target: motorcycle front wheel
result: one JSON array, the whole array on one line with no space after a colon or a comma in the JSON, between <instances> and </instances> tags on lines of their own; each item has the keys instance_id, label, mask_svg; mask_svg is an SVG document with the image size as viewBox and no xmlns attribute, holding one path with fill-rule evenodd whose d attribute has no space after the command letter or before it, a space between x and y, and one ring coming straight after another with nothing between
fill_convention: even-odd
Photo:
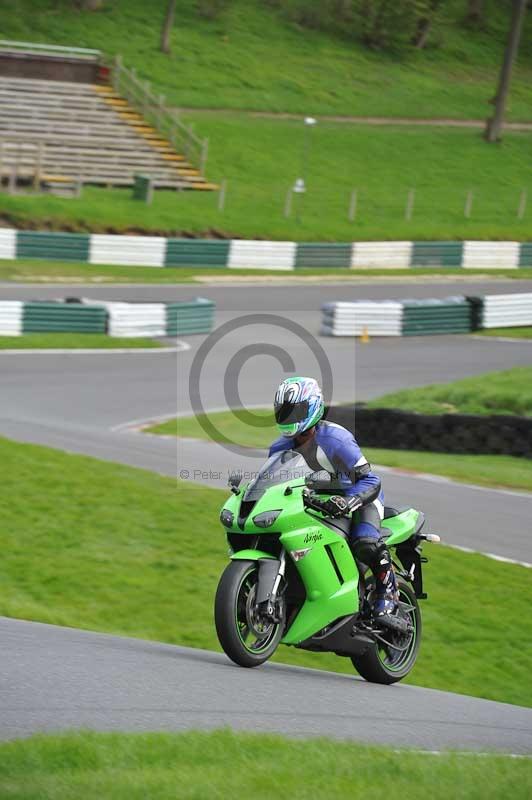
<instances>
[{"instance_id":1,"label":"motorcycle front wheel","mask_svg":"<svg viewBox=\"0 0 532 800\"><path fill-rule=\"evenodd\" d=\"M411 632L407 634L399 634L383 630L380 640L369 648L364 655L351 659L354 666L361 676L368 681L383 684L392 684L399 681L408 675L414 666L417 656L421 641L421 616L417 600L411 587L403 578L398 578L399 602L398 615L408 622L411 628Z\"/></svg>"},{"instance_id":2,"label":"motorcycle front wheel","mask_svg":"<svg viewBox=\"0 0 532 800\"><path fill-rule=\"evenodd\" d=\"M281 614L281 621L277 623L262 618L257 611L255 600L258 577L258 565L254 562L235 560L228 565L221 577L216 593L214 609L215 624L218 638L225 653L235 663L244 667L253 667L258 666L268 660L276 650L284 631L284 607Z\"/></svg>"}]
</instances>

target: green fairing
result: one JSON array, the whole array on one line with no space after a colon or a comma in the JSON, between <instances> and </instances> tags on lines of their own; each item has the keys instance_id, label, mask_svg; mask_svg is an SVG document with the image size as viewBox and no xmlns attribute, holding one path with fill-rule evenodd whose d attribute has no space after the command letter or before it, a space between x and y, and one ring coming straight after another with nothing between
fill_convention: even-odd
<instances>
[{"instance_id":1,"label":"green fairing","mask_svg":"<svg viewBox=\"0 0 532 800\"><path fill-rule=\"evenodd\" d=\"M412 534L415 530L419 517L419 512L413 508L408 510L394 517L384 520L382 526L384 535L388 528L393 534L386 539L387 546L395 546L409 539Z\"/></svg>"},{"instance_id":2,"label":"green fairing","mask_svg":"<svg viewBox=\"0 0 532 800\"><path fill-rule=\"evenodd\" d=\"M256 561L260 559L268 559L275 560L275 556L260 550L254 549L245 549L231 554L231 560L243 560Z\"/></svg>"},{"instance_id":3,"label":"green fairing","mask_svg":"<svg viewBox=\"0 0 532 800\"><path fill-rule=\"evenodd\" d=\"M298 645L337 619L357 612L359 607L358 583L359 579L358 569L346 539L340 534L326 525L321 514L307 510L304 506L302 494L304 484L301 477L268 487L257 501L242 527L238 525L240 505L249 485L244 485L238 495L232 495L223 507L234 515L234 524L226 531L241 534L248 534L252 537L276 534L289 557L292 551L311 549L302 559L294 563L303 583L307 598L281 640L286 645ZM384 522L384 526L393 532L387 540L388 545L396 545L408 539L415 530L419 512L414 509L410 509ZM234 560L254 560L273 557L260 548L239 550L230 556ZM271 527L265 528L255 525L252 519L261 513L283 509ZM329 554L333 555L343 581L340 581ZM292 487L292 493L286 494L287 488Z\"/></svg>"}]
</instances>

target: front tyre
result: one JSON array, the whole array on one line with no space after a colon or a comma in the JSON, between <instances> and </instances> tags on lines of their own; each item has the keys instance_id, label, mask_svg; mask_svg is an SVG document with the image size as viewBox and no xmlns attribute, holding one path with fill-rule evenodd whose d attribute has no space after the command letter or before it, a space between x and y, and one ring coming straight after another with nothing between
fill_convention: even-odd
<instances>
[{"instance_id":1,"label":"front tyre","mask_svg":"<svg viewBox=\"0 0 532 800\"><path fill-rule=\"evenodd\" d=\"M274 653L283 634L284 626L284 606L281 612L281 621L276 623L263 617L259 614L255 603L256 589L258 578L258 565L254 562L236 560L229 564L222 575L216 593L214 611L216 629L219 641L225 653L233 662L244 667L255 667L267 661Z\"/></svg>"},{"instance_id":2,"label":"front tyre","mask_svg":"<svg viewBox=\"0 0 532 800\"><path fill-rule=\"evenodd\" d=\"M408 622L412 630L407 634L399 634L383 630L380 641L375 645L370 647L364 655L350 659L361 676L368 681L383 684L392 684L399 681L407 675L414 667L421 641L421 616L417 600L411 587L403 578L398 578L399 602L399 608L398 615Z\"/></svg>"}]
</instances>

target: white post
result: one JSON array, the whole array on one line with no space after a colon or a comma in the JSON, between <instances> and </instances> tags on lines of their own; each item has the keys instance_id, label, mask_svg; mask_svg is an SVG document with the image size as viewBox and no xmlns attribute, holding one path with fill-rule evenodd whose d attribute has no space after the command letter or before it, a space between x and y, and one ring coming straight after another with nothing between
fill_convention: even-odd
<instances>
[{"instance_id":1,"label":"white post","mask_svg":"<svg viewBox=\"0 0 532 800\"><path fill-rule=\"evenodd\" d=\"M223 211L225 207L225 202L227 186L227 182L225 178L221 183L219 191L218 202L218 210Z\"/></svg>"},{"instance_id":2,"label":"white post","mask_svg":"<svg viewBox=\"0 0 532 800\"><path fill-rule=\"evenodd\" d=\"M206 178L206 166L208 157L209 149L209 138L204 138L201 151L201 157L200 170L202 177Z\"/></svg>"},{"instance_id":3,"label":"white post","mask_svg":"<svg viewBox=\"0 0 532 800\"><path fill-rule=\"evenodd\" d=\"M39 141L38 147L36 165L35 173L34 178L34 188L38 190L40 187L42 171L43 159L44 143Z\"/></svg>"},{"instance_id":4,"label":"white post","mask_svg":"<svg viewBox=\"0 0 532 800\"><path fill-rule=\"evenodd\" d=\"M290 217L292 205L292 193L293 195L292 187L289 187L286 197L284 211L284 215L286 218Z\"/></svg>"},{"instance_id":5,"label":"white post","mask_svg":"<svg viewBox=\"0 0 532 800\"><path fill-rule=\"evenodd\" d=\"M472 206L473 202L473 191L469 190L466 196L466 199L464 211L464 216L469 219L471 215Z\"/></svg>"},{"instance_id":6,"label":"white post","mask_svg":"<svg viewBox=\"0 0 532 800\"><path fill-rule=\"evenodd\" d=\"M357 205L357 191L358 190L354 189L351 194L348 216L349 221L352 222L356 219Z\"/></svg>"},{"instance_id":7,"label":"white post","mask_svg":"<svg viewBox=\"0 0 532 800\"><path fill-rule=\"evenodd\" d=\"M408 222L411 220L414 206L415 189L410 189L408 193L406 206L405 213L405 218Z\"/></svg>"},{"instance_id":8,"label":"white post","mask_svg":"<svg viewBox=\"0 0 532 800\"><path fill-rule=\"evenodd\" d=\"M520 195L520 199L518 211L518 220L522 220L525 214L527 202L527 190L523 189Z\"/></svg>"},{"instance_id":9,"label":"white post","mask_svg":"<svg viewBox=\"0 0 532 800\"><path fill-rule=\"evenodd\" d=\"M165 96L160 93L158 100L158 106L159 104L158 113L158 123L159 131L163 134L163 124L164 108Z\"/></svg>"}]
</instances>

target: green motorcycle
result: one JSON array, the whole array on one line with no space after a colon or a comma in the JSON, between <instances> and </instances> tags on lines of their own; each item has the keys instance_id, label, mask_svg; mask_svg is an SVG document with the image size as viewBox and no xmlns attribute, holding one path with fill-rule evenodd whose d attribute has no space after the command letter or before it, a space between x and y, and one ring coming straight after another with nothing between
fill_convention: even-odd
<instances>
[{"instance_id":1,"label":"green motorcycle","mask_svg":"<svg viewBox=\"0 0 532 800\"><path fill-rule=\"evenodd\" d=\"M327 496L338 493L338 482L326 472L313 472L301 454L292 449L271 456L253 480L240 489L241 479L234 475L230 481L232 494L221 510L220 519L226 531L231 561L221 576L215 599L215 625L221 646L231 660L242 667L255 667L267 661L281 643L310 651L327 652L350 658L357 671L368 681L390 684L403 679L414 667L421 641L421 619L418 600L426 598L423 587L421 546L424 541L440 541L437 535L423 534L424 514L414 509L385 509L382 533L388 547L394 547L399 564L394 559L399 591L399 609L384 626L370 616L375 585L366 565L356 562L348 543L350 519L327 517Z\"/></svg>"}]
</instances>

